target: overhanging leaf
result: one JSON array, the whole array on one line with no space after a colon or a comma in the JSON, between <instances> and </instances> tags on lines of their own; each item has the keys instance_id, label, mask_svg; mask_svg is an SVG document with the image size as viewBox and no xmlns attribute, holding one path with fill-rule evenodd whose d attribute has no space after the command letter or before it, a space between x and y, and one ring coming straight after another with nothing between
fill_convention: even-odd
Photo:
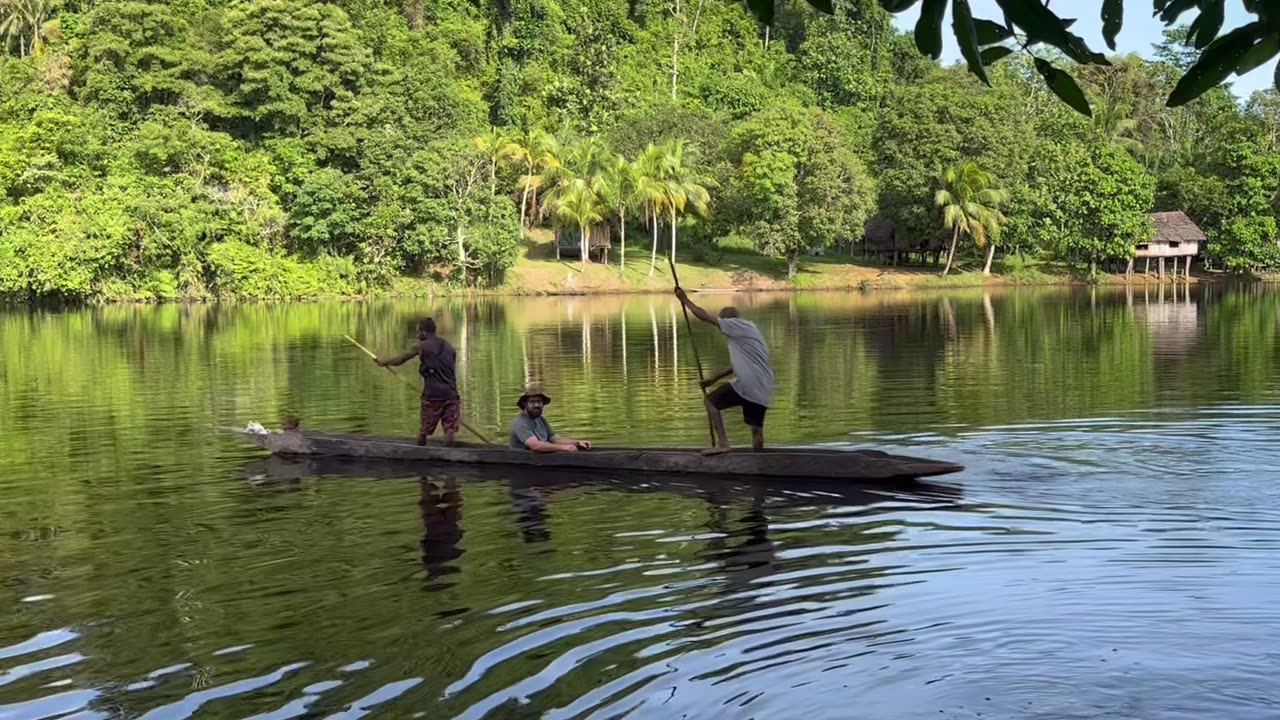
<instances>
[{"instance_id":1,"label":"overhanging leaf","mask_svg":"<svg viewBox=\"0 0 1280 720\"><path fill-rule=\"evenodd\" d=\"M749 8L753 14L760 22L766 26L772 26L774 17L774 0L746 0Z\"/></svg>"},{"instance_id":2,"label":"overhanging leaf","mask_svg":"<svg viewBox=\"0 0 1280 720\"><path fill-rule=\"evenodd\" d=\"M941 24L946 11L946 0L924 0L919 18L915 26L914 39L917 47L921 54L936 60L940 57L942 48Z\"/></svg>"},{"instance_id":3,"label":"overhanging leaf","mask_svg":"<svg viewBox=\"0 0 1280 720\"><path fill-rule=\"evenodd\" d=\"M979 18L975 18L973 22L977 35L978 43L984 46L994 44L1013 37L1013 32L1009 28L990 20Z\"/></svg>"},{"instance_id":4,"label":"overhanging leaf","mask_svg":"<svg viewBox=\"0 0 1280 720\"><path fill-rule=\"evenodd\" d=\"M880 0L881 7L891 14L898 14L907 10L914 6L920 0Z\"/></svg>"},{"instance_id":5,"label":"overhanging leaf","mask_svg":"<svg viewBox=\"0 0 1280 720\"><path fill-rule=\"evenodd\" d=\"M1224 0L1210 0L1207 4L1202 7L1201 13L1197 19L1199 23L1198 31L1195 36L1195 49L1203 49L1216 39L1222 27L1224 21L1225 5Z\"/></svg>"},{"instance_id":6,"label":"overhanging leaf","mask_svg":"<svg viewBox=\"0 0 1280 720\"><path fill-rule=\"evenodd\" d=\"M833 0L807 0L808 4L814 8L826 14L830 15L834 14L834 9Z\"/></svg>"},{"instance_id":7,"label":"overhanging leaf","mask_svg":"<svg viewBox=\"0 0 1280 720\"><path fill-rule=\"evenodd\" d=\"M1162 12L1159 5L1155 8L1159 14L1161 22L1167 25L1171 25L1183 14L1195 6L1197 0L1172 0L1164 4Z\"/></svg>"},{"instance_id":8,"label":"overhanging leaf","mask_svg":"<svg viewBox=\"0 0 1280 720\"><path fill-rule=\"evenodd\" d=\"M968 0L953 0L952 7L952 15L953 31L959 45L961 55L965 59L970 71L986 84L990 85L980 54L976 30L974 26L972 13Z\"/></svg>"},{"instance_id":9,"label":"overhanging leaf","mask_svg":"<svg viewBox=\"0 0 1280 720\"><path fill-rule=\"evenodd\" d=\"M1007 19L1024 31L1032 43L1043 42L1060 49L1072 59L1082 64L1093 64L1106 65L1110 64L1104 55L1092 51L1081 37L1068 32L1069 23L1036 0L997 0L997 4L1004 10Z\"/></svg>"},{"instance_id":10,"label":"overhanging leaf","mask_svg":"<svg viewBox=\"0 0 1280 720\"><path fill-rule=\"evenodd\" d=\"M1122 28L1123 20L1123 0L1104 0L1101 13L1101 17L1103 24L1103 34L1107 45L1112 51L1116 51L1116 37Z\"/></svg>"},{"instance_id":11,"label":"overhanging leaf","mask_svg":"<svg viewBox=\"0 0 1280 720\"><path fill-rule=\"evenodd\" d=\"M984 49L981 53L981 58L984 65L989 66L1013 53L1013 49L1007 46L1001 45L997 45Z\"/></svg>"},{"instance_id":12,"label":"overhanging leaf","mask_svg":"<svg viewBox=\"0 0 1280 720\"><path fill-rule=\"evenodd\" d=\"M1167 107L1178 107L1198 97L1221 83L1240 66L1245 56L1265 33L1265 29L1258 21L1236 29L1212 42L1201 54L1198 60L1181 78L1166 102Z\"/></svg>"},{"instance_id":13,"label":"overhanging leaf","mask_svg":"<svg viewBox=\"0 0 1280 720\"><path fill-rule=\"evenodd\" d=\"M1275 56L1280 50L1280 34L1271 34L1263 38L1246 52L1235 72L1236 75L1243 75L1249 73Z\"/></svg>"},{"instance_id":14,"label":"overhanging leaf","mask_svg":"<svg viewBox=\"0 0 1280 720\"><path fill-rule=\"evenodd\" d=\"M1072 76L1041 58L1035 58L1035 66L1051 91L1068 105L1082 114L1092 118L1092 113L1088 100L1081 89Z\"/></svg>"}]
</instances>

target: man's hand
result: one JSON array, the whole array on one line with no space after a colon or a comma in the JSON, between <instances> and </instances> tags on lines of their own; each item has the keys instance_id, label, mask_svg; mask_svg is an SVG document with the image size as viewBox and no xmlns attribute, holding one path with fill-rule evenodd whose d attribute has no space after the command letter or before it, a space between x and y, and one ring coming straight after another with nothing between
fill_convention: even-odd
<instances>
[{"instance_id":1,"label":"man's hand","mask_svg":"<svg viewBox=\"0 0 1280 720\"><path fill-rule=\"evenodd\" d=\"M707 389L714 385L720 378L714 378L701 381L700 385L703 389Z\"/></svg>"},{"instance_id":2,"label":"man's hand","mask_svg":"<svg viewBox=\"0 0 1280 720\"><path fill-rule=\"evenodd\" d=\"M386 367L389 365L389 361L385 359L377 357L374 357L373 360L374 363L381 367Z\"/></svg>"},{"instance_id":3,"label":"man's hand","mask_svg":"<svg viewBox=\"0 0 1280 720\"><path fill-rule=\"evenodd\" d=\"M579 441L575 444L577 449L584 450L588 450L592 449L592 442L583 440L585 441Z\"/></svg>"},{"instance_id":4,"label":"man's hand","mask_svg":"<svg viewBox=\"0 0 1280 720\"><path fill-rule=\"evenodd\" d=\"M683 288L677 286L674 290L676 297L682 301L680 302L688 302L688 298L687 294Z\"/></svg>"},{"instance_id":5,"label":"man's hand","mask_svg":"<svg viewBox=\"0 0 1280 720\"><path fill-rule=\"evenodd\" d=\"M573 453L578 452L578 447L573 444L566 444L561 446L564 452Z\"/></svg>"}]
</instances>

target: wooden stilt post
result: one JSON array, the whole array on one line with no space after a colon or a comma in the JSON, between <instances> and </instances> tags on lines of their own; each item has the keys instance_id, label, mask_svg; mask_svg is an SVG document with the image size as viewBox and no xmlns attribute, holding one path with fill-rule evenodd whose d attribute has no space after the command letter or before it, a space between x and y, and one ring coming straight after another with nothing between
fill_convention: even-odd
<instances>
[{"instance_id":1,"label":"wooden stilt post","mask_svg":"<svg viewBox=\"0 0 1280 720\"><path fill-rule=\"evenodd\" d=\"M1134 271L1134 259L1131 257L1128 261L1127 267L1125 272L1127 281L1132 282Z\"/></svg>"},{"instance_id":2,"label":"wooden stilt post","mask_svg":"<svg viewBox=\"0 0 1280 720\"><path fill-rule=\"evenodd\" d=\"M1158 274L1160 283L1163 284L1165 280L1165 259L1163 256L1158 259Z\"/></svg>"}]
</instances>

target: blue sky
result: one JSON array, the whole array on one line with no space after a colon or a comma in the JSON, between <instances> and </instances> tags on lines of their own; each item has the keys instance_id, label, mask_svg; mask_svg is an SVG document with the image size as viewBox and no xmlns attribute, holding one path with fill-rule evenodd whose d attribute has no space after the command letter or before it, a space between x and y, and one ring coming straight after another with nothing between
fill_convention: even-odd
<instances>
[{"instance_id":1,"label":"blue sky","mask_svg":"<svg viewBox=\"0 0 1280 720\"><path fill-rule=\"evenodd\" d=\"M1150 0L1128 0L1125 4L1124 26L1117 40L1117 50L1121 53L1135 52L1145 57L1152 56L1152 45L1161 41L1164 27L1157 18L1152 17ZM1061 2L1054 4L1054 10L1064 17L1077 17L1078 21L1071 30L1083 37L1095 51L1110 53L1101 34L1100 10L1102 3L1098 0L1072 0L1072 3ZM1232 77L1229 81L1237 95L1247 98L1253 91L1273 86L1276 60L1272 61L1243 77ZM1240 0L1228 0L1224 32L1239 26L1252 19L1244 10ZM970 0L975 16L1001 21L1002 16L994 0ZM960 56L951 32L949 16L943 31L944 45L942 60L946 63L959 62ZM910 31L918 19L920 4L896 17L898 27ZM1182 17L1181 22L1190 22L1195 16L1193 10Z\"/></svg>"}]
</instances>

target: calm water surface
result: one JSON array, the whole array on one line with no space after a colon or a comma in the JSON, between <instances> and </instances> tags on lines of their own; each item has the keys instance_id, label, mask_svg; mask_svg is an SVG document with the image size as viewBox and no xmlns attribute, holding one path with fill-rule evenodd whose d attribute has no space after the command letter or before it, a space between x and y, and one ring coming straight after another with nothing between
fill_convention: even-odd
<instances>
[{"instance_id":1,"label":"calm water surface","mask_svg":"<svg viewBox=\"0 0 1280 720\"><path fill-rule=\"evenodd\" d=\"M525 379L540 379L554 396L549 415L563 431L607 443L692 444L705 440L692 353L675 305L668 297L136 308L0 314L0 720L131 718L865 718L1280 718L1280 295L1260 289L1122 293L1059 291L893 295L823 294L732 298L765 331L780 380L768 430L773 443L883 448L961 462L968 471L929 485L871 488L662 480L658 477L499 472L282 462L212 433L211 427L300 416L307 428L409 435L416 419L415 396L339 339L346 332L387 353L407 345L415 316L430 311L459 350L468 421L498 436ZM708 366L726 363L724 345L700 328L700 350Z\"/></svg>"}]
</instances>

